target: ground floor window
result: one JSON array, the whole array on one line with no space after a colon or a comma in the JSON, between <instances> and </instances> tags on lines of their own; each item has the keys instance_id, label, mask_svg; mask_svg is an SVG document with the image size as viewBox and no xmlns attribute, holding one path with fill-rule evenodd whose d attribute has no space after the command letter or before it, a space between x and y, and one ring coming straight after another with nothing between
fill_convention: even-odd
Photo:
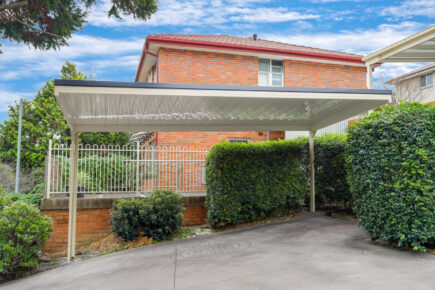
<instances>
[{"instance_id":1,"label":"ground floor window","mask_svg":"<svg viewBox=\"0 0 435 290\"><path fill-rule=\"evenodd\" d=\"M232 143L238 142L245 143L249 143L250 141L250 139L248 138L229 138L229 142Z\"/></svg>"}]
</instances>

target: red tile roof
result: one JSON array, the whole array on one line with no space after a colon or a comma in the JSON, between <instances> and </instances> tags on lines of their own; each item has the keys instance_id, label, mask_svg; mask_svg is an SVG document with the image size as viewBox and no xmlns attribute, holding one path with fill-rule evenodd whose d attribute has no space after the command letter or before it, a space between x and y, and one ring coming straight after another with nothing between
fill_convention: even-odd
<instances>
[{"instance_id":1,"label":"red tile roof","mask_svg":"<svg viewBox=\"0 0 435 290\"><path fill-rule=\"evenodd\" d=\"M237 37L225 35L194 35L172 34L157 34L147 38L151 39L174 40L190 41L204 43L210 43L232 45L242 47L264 49L280 50L289 52L312 53L332 56L356 58L361 59L362 55L353 54L351 53L334 51L292 44L266 40L258 38L254 41L252 37L244 38L246 37Z\"/></svg>"}]
</instances>

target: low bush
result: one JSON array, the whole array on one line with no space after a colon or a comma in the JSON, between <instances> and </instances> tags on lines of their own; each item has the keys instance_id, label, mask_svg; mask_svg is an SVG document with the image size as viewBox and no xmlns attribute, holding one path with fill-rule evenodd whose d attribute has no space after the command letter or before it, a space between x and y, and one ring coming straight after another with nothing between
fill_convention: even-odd
<instances>
[{"instance_id":1,"label":"low bush","mask_svg":"<svg viewBox=\"0 0 435 290\"><path fill-rule=\"evenodd\" d=\"M23 271L38 265L38 260L37 256L41 249L42 244L47 240L52 230L51 227L52 223L50 218L42 216L39 210L34 206L20 201L14 202L6 195L0 195L0 273L7 273Z\"/></svg>"},{"instance_id":2,"label":"low bush","mask_svg":"<svg viewBox=\"0 0 435 290\"><path fill-rule=\"evenodd\" d=\"M140 231L139 220L139 209L142 205L143 202L142 199L119 199L114 206L110 212L111 217L112 231L117 234L122 238L126 240L134 240L138 235Z\"/></svg>"},{"instance_id":3,"label":"low bush","mask_svg":"<svg viewBox=\"0 0 435 290\"><path fill-rule=\"evenodd\" d=\"M171 190L157 190L152 193L151 197L146 198L145 202L139 211L140 224L144 226L145 236L150 237L158 241L168 239L181 225L183 220L182 205L182 197Z\"/></svg>"},{"instance_id":4,"label":"low bush","mask_svg":"<svg viewBox=\"0 0 435 290\"><path fill-rule=\"evenodd\" d=\"M167 239L180 227L183 220L182 208L182 199L180 195L171 190L154 190L150 197L138 199L125 199L119 200L111 211L112 225L112 231L121 237L126 240L134 240L138 235L143 233L146 236L152 238L157 241Z\"/></svg>"},{"instance_id":5,"label":"low bush","mask_svg":"<svg viewBox=\"0 0 435 290\"><path fill-rule=\"evenodd\" d=\"M428 247L433 247L435 242L435 143L435 105L415 103L408 103L392 107L385 107L373 113L350 126L348 134L348 141L346 146L348 178L354 201L354 210L358 216L359 222L372 239L380 238L384 240L396 243L401 247L411 247L416 250L424 250Z\"/></svg>"},{"instance_id":6,"label":"low bush","mask_svg":"<svg viewBox=\"0 0 435 290\"><path fill-rule=\"evenodd\" d=\"M214 145L207 156L206 165L207 189L206 204L208 211L208 221L212 227L216 228L232 224L237 224L287 213L301 208L304 198L308 192L306 159L306 143L303 139L294 140L253 143L233 143L225 142Z\"/></svg>"}]
</instances>

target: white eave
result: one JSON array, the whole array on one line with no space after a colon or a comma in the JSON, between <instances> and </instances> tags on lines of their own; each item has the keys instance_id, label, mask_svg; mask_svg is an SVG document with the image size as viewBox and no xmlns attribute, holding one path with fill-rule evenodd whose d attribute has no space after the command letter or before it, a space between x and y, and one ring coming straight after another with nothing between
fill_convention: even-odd
<instances>
[{"instance_id":1,"label":"white eave","mask_svg":"<svg viewBox=\"0 0 435 290\"><path fill-rule=\"evenodd\" d=\"M170 131L258 131L273 130L277 131L294 130L306 131L319 129L387 103L391 100L391 91L385 90L303 88L189 85L154 83L134 83L87 81L55 80L55 95L72 130L79 132L111 132Z\"/></svg>"},{"instance_id":2,"label":"white eave","mask_svg":"<svg viewBox=\"0 0 435 290\"><path fill-rule=\"evenodd\" d=\"M395 43L362 58L369 66L377 63L398 62L435 62L435 25Z\"/></svg>"}]
</instances>

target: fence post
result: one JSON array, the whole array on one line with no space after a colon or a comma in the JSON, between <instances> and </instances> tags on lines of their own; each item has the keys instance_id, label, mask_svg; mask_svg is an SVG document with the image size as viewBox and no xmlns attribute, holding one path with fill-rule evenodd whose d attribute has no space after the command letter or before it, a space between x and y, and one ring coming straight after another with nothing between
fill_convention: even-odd
<instances>
[{"instance_id":1,"label":"fence post","mask_svg":"<svg viewBox=\"0 0 435 290\"><path fill-rule=\"evenodd\" d=\"M180 184L180 166L181 168L180 163L178 160L174 162L176 162L176 192L179 192L180 190L179 186Z\"/></svg>"},{"instance_id":2,"label":"fence post","mask_svg":"<svg viewBox=\"0 0 435 290\"><path fill-rule=\"evenodd\" d=\"M140 154L140 142L137 142L137 153L136 176L136 193L139 193L140 191L139 173Z\"/></svg>"},{"instance_id":3,"label":"fence post","mask_svg":"<svg viewBox=\"0 0 435 290\"><path fill-rule=\"evenodd\" d=\"M48 159L47 163L47 167L46 186L46 197L49 198L50 198L50 194L51 184L50 186L51 180L51 176L52 158L52 141L50 138L49 142Z\"/></svg>"}]
</instances>

